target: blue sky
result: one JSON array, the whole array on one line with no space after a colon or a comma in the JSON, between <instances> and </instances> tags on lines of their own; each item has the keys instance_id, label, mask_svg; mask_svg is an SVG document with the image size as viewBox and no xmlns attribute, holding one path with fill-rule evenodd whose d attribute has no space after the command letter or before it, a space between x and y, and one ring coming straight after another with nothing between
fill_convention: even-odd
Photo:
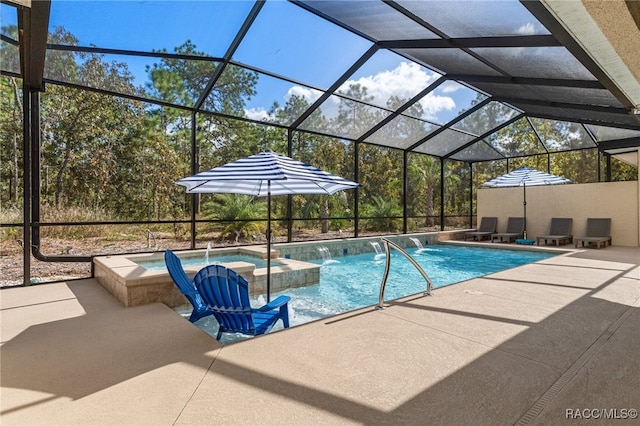
<instances>
[{"instance_id":1,"label":"blue sky","mask_svg":"<svg viewBox=\"0 0 640 426\"><path fill-rule=\"evenodd\" d=\"M165 49L170 52L177 46L189 40L196 44L198 50L215 57L223 56L254 3L250 1L144 1L114 0L108 1L52 0L50 30L61 25L78 39L81 46L94 45L107 48L145 51ZM267 1L233 59L322 89L327 88L351 66L370 46L369 42L285 1ZM348 84L356 82L367 87L376 105L383 106L391 95L410 98L439 77L437 73L413 63L391 52L380 51L350 78ZM475 93L454 83L449 83L441 87L422 102L427 114L424 118L444 123L468 106ZM306 95L311 102L319 95L308 88L263 77L257 96L247 103L247 115L253 118L264 116L275 100L282 106L291 93ZM126 62L140 86L147 81L145 67L159 60L152 58L135 58L120 55L106 59ZM12 24L16 14L6 12L12 8L2 5L2 25ZM331 115L331 105L325 105L322 110Z\"/></svg>"}]
</instances>

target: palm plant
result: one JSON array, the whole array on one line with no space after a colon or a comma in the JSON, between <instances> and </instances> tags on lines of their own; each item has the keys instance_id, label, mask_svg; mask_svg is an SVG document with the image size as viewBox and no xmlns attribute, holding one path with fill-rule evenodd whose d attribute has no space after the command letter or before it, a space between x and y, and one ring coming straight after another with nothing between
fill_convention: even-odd
<instances>
[{"instance_id":1,"label":"palm plant","mask_svg":"<svg viewBox=\"0 0 640 426\"><path fill-rule=\"evenodd\" d=\"M255 197L237 194L218 194L214 201L203 206L203 213L208 216L217 219L225 221L229 221L223 230L224 235L230 234L234 236L234 240L237 244L241 236L248 238L253 234L261 231L261 227L258 221L262 220L267 214L266 204L263 202L256 202Z\"/></svg>"},{"instance_id":2,"label":"palm plant","mask_svg":"<svg viewBox=\"0 0 640 426\"><path fill-rule=\"evenodd\" d=\"M378 196L371 196L372 204L368 204L364 206L364 213L366 216L380 219L373 220L370 227L374 231L381 231L390 232L398 230L400 226L400 220L398 217L402 216L402 210L396 200L386 200L382 197Z\"/></svg>"}]
</instances>

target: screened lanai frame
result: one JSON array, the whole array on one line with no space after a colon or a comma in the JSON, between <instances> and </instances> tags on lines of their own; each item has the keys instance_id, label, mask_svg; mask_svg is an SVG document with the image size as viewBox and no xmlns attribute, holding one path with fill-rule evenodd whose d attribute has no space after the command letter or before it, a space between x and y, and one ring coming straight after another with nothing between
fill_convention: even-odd
<instances>
[{"instance_id":1,"label":"screened lanai frame","mask_svg":"<svg viewBox=\"0 0 640 426\"><path fill-rule=\"evenodd\" d=\"M33 2L31 9L16 7L17 22L30 27L30 66L20 63L18 49L20 41L3 32L1 41L4 47L15 46L15 62L2 61L2 75L22 77L24 66L32 70L25 82L25 105L32 105L32 114L38 114L39 92L46 83L78 88L189 111L195 124L197 114L210 114L283 128L287 130L289 151L296 131L336 138L354 143L354 176L357 181L359 144L370 144L400 150L404 157L403 232L407 231L406 197L407 153L420 153L440 159L442 176L445 160L468 162L472 180L474 163L540 155L582 149L604 149L638 146L640 138L640 123L631 113L632 107L607 77L539 2L474 2L473 7L461 7L455 2L364 2L314 1L235 3L241 12L230 21L236 28L225 33L226 48L198 57L155 51L144 51L120 47L53 45L38 45L35 41L47 36L40 26L49 23L48 1ZM112 88L85 87L80 81L65 81L47 72L44 56L53 52L87 52L123 58L160 58L188 61L203 61L214 65L211 78L189 105L180 105L160 99L149 99L134 93L120 93ZM333 77L321 83L308 82L305 72L292 76L249 63L251 59L235 53L242 51L244 38L260 26L256 22L269 13L278 17L278 9L289 9L310 20L320 20L326 33L328 23L340 29L359 49L342 67L333 67ZM320 94L294 122L280 123L232 115L206 108L206 100L227 67L237 67L258 73L284 85L291 84ZM356 73L381 51L390 52L432 73L430 83L393 109L376 103L369 105L346 94L344 87ZM343 99L375 111L378 117L357 133L331 133L329 128L308 128L304 121L325 103ZM409 113L412 106L452 82L478 94L478 102L467 104L457 115L444 122L433 117L416 117ZM575 123L588 138L580 148L549 149L531 120L556 120ZM528 123L539 142L539 152L504 152L496 135L518 122ZM401 122L417 123L423 130L416 139L398 139L380 136L386 125ZM468 123L474 115L496 107L507 112L495 126L480 128ZM40 223L37 202L25 209L25 223L33 227L33 238L37 240ZM25 148L38 147L36 127L25 130ZM507 13L521 25L515 29L497 17ZM66 261L87 260L72 256L47 257L39 253L41 259ZM196 172L195 125L192 134L192 171ZM195 243L195 212L192 208L192 247ZM358 234L358 205L356 201L354 218L356 238ZM310 49L314 55L333 53L330 45L326 52ZM34 169L30 179L37 183L39 171ZM55 16L56 4L64 4L53 0L50 13ZM31 198L30 189L25 183L25 200ZM42 75L32 74L38 65L42 67ZM470 221L472 217L473 200L470 195ZM15 6L6 4L2 15ZM527 55L528 60L517 59L519 54ZM289 241L291 237L291 220L289 216Z\"/></svg>"}]
</instances>

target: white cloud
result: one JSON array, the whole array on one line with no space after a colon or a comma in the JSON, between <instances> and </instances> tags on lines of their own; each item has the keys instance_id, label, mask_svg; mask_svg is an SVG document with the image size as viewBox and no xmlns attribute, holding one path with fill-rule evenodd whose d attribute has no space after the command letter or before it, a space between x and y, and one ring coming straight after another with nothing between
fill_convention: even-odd
<instances>
[{"instance_id":1,"label":"white cloud","mask_svg":"<svg viewBox=\"0 0 640 426\"><path fill-rule=\"evenodd\" d=\"M454 81L447 81L440 86L442 93L453 93L460 89L463 86L458 83Z\"/></svg>"},{"instance_id":2,"label":"white cloud","mask_svg":"<svg viewBox=\"0 0 640 426\"><path fill-rule=\"evenodd\" d=\"M439 76L423 69L416 63L402 62L399 66L392 70L382 72L372 76L364 77L346 82L340 89L346 89L348 85L356 83L366 87L369 95L374 96L376 105L384 105L391 96L396 96L402 99L408 100L435 81ZM424 111L423 119L434 119L441 110L453 110L456 105L454 99L448 96L437 95L432 92L419 101ZM439 86L442 93L451 93L459 89L459 84L446 82Z\"/></svg>"},{"instance_id":3,"label":"white cloud","mask_svg":"<svg viewBox=\"0 0 640 426\"><path fill-rule=\"evenodd\" d=\"M298 86L292 86L287 92L285 96L285 100L288 101L293 95L306 99L310 104L316 101L322 94L320 91Z\"/></svg>"},{"instance_id":4,"label":"white cloud","mask_svg":"<svg viewBox=\"0 0 640 426\"><path fill-rule=\"evenodd\" d=\"M292 86L287 92L285 96L287 102L291 96L295 95L306 99L309 104L313 104L322 94L320 91L303 87L297 86ZM333 118L337 116L338 110L338 103L335 98L331 97L323 104L321 108L323 113L325 117L329 118Z\"/></svg>"},{"instance_id":5,"label":"white cloud","mask_svg":"<svg viewBox=\"0 0 640 426\"><path fill-rule=\"evenodd\" d=\"M344 92L347 91L349 86L353 84L358 84L368 89L368 95L373 96L376 104L385 105L387 100L392 96L396 96L402 99L409 99L421 90L425 88L438 77L434 74L430 74L424 71L419 65L414 63L403 62L396 68L389 71L384 71L372 76L362 77L357 80L349 80L342 85L339 90Z\"/></svg>"},{"instance_id":6,"label":"white cloud","mask_svg":"<svg viewBox=\"0 0 640 426\"><path fill-rule=\"evenodd\" d=\"M423 98L420 102L423 108L424 112L423 118L428 119L435 120L438 113L444 110L450 111L455 109L456 105L454 100L450 97L446 96L441 96L430 93Z\"/></svg>"},{"instance_id":7,"label":"white cloud","mask_svg":"<svg viewBox=\"0 0 640 426\"><path fill-rule=\"evenodd\" d=\"M247 118L255 120L266 120L272 118L269 114L264 108L259 107L257 108L245 109L244 113Z\"/></svg>"},{"instance_id":8,"label":"white cloud","mask_svg":"<svg viewBox=\"0 0 640 426\"><path fill-rule=\"evenodd\" d=\"M535 27L533 23L527 23L519 27L516 31L516 33L520 35L534 35L535 33Z\"/></svg>"},{"instance_id":9,"label":"white cloud","mask_svg":"<svg viewBox=\"0 0 640 426\"><path fill-rule=\"evenodd\" d=\"M402 62L394 69L381 72L377 74L360 78L356 80L349 80L342 85L339 90L345 92L351 84L358 84L367 88L367 95L374 97L373 104L384 106L388 100L393 96L406 100L410 99L437 79L439 75L422 68L417 64L408 62ZM452 111L456 106L455 100L451 96L437 95L432 92L423 98L420 102L424 110L424 118L433 120L440 111ZM286 100L293 95L301 96L312 103L322 94L318 91L298 86L293 86L287 91ZM338 108L338 103L335 98L331 98L322 107L323 114L329 119L336 116ZM453 93L461 87L457 82L445 82L440 87L441 94Z\"/></svg>"}]
</instances>

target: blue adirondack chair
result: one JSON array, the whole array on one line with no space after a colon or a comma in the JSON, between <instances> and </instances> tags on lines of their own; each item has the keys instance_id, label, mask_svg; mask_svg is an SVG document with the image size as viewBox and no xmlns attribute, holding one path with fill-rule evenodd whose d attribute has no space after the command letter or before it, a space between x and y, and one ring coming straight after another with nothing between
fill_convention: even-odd
<instances>
[{"instance_id":1,"label":"blue adirondack chair","mask_svg":"<svg viewBox=\"0 0 640 426\"><path fill-rule=\"evenodd\" d=\"M208 265L199 271L194 278L195 286L205 302L212 311L220 326L217 336L218 341L224 332L235 332L255 336L269 332L278 320L282 319L285 328L289 328L288 306L289 296L280 296L269 303L259 308L252 308L249 299L249 286L246 280L234 271L221 265Z\"/></svg>"},{"instance_id":2,"label":"blue adirondack chair","mask_svg":"<svg viewBox=\"0 0 640 426\"><path fill-rule=\"evenodd\" d=\"M182 293L189 301L193 307L193 310L189 319L189 321L193 323L206 316L212 315L212 311L208 308L206 303L202 299L195 286L193 281L187 275L184 270L180 259L170 250L166 250L164 257L167 269L172 279Z\"/></svg>"}]
</instances>

